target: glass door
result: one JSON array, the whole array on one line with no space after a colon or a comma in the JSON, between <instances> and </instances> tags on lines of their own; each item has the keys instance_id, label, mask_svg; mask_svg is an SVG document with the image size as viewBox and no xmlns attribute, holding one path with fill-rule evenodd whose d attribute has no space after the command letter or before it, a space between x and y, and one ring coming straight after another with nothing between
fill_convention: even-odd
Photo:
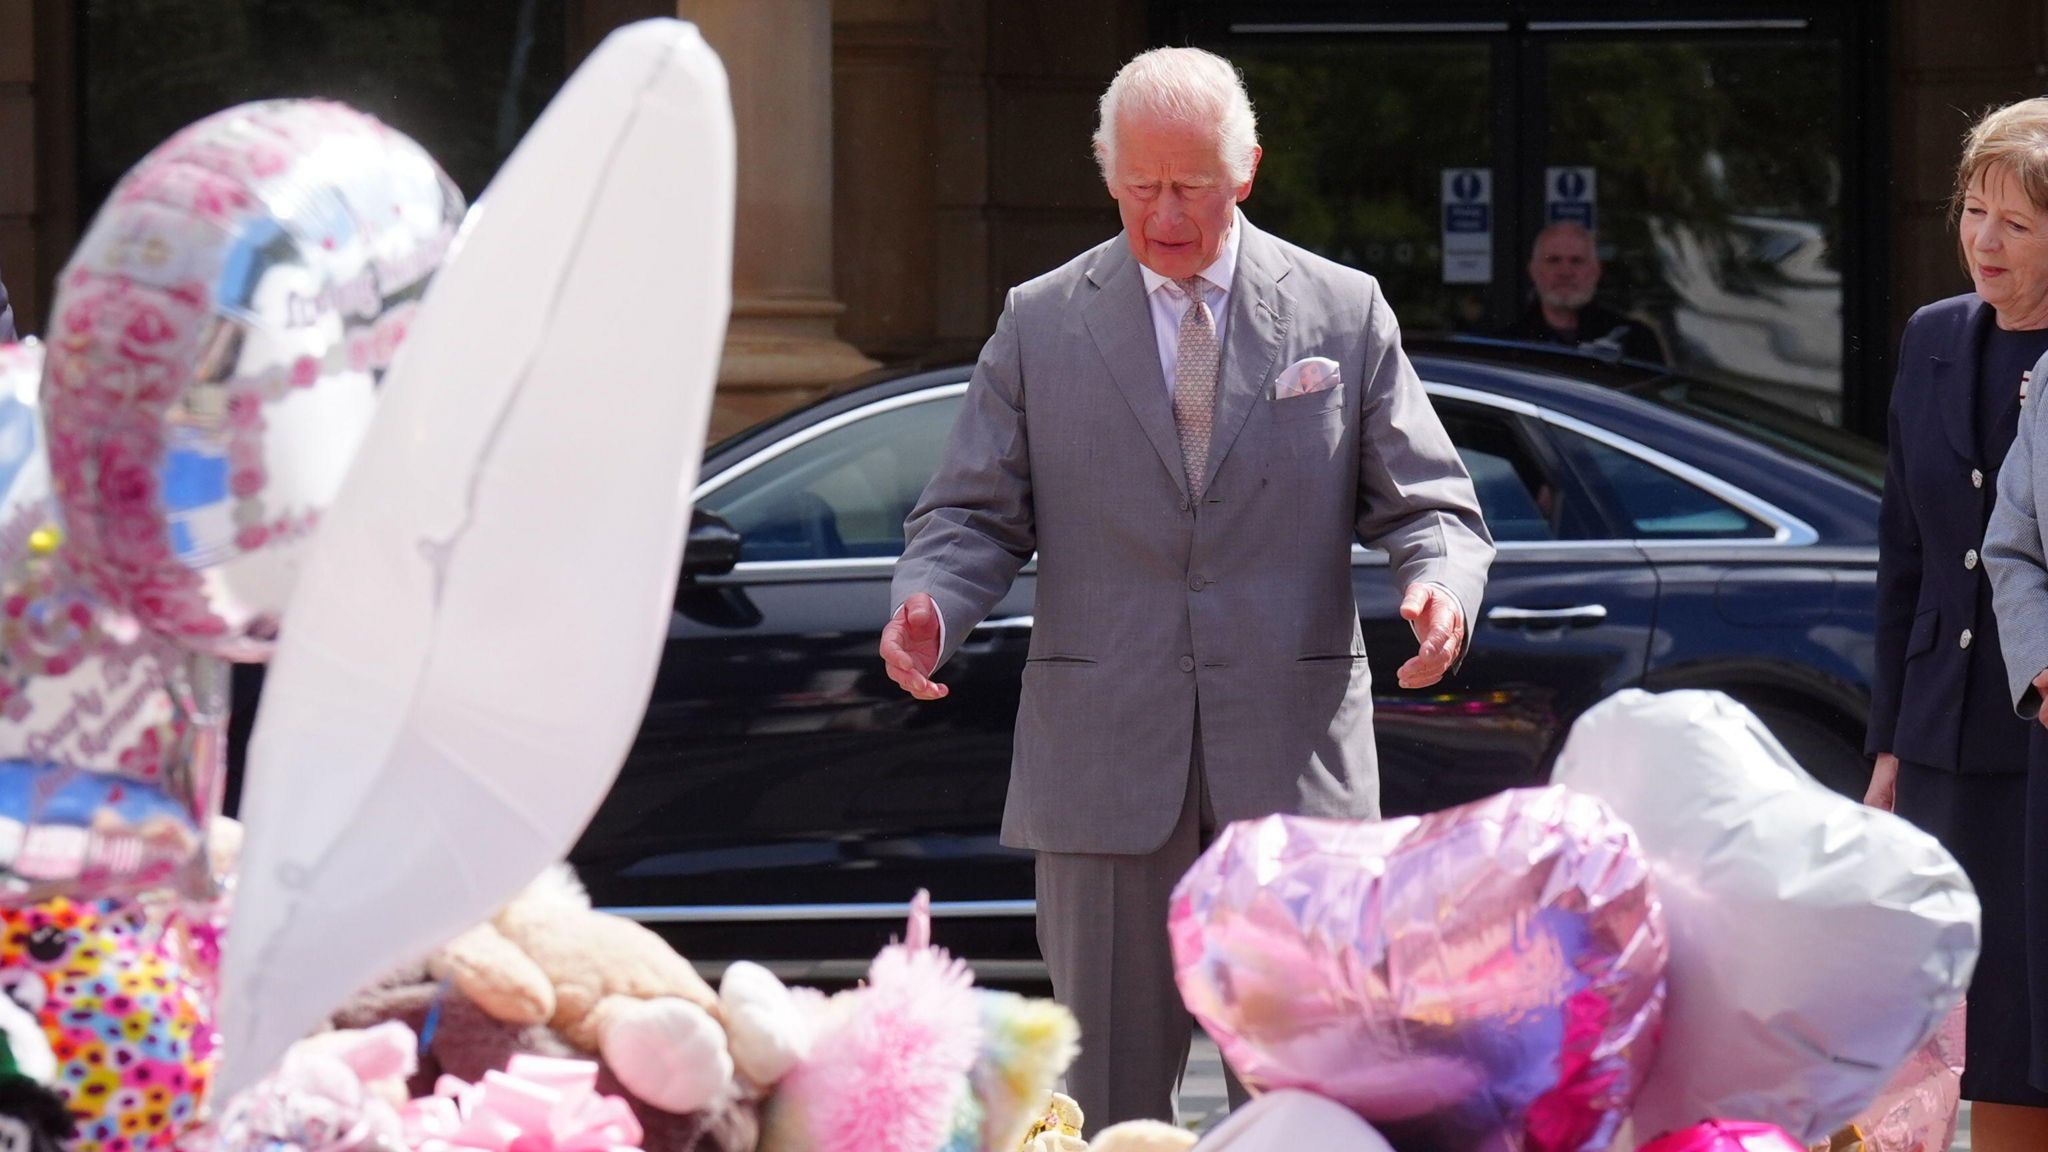
<instances>
[{"instance_id":1,"label":"glass door","mask_svg":"<svg viewBox=\"0 0 2048 1152\"><path fill-rule=\"evenodd\" d=\"M1888 326L1883 291L1884 181L1873 177L1870 14L1847 0L1645 4L1626 0L1296 3L1291 0L1166 0L1183 39L1222 51L1242 68L1259 115L1265 159L1246 213L1274 233L1378 277L1407 332L1542 337L1531 259L1545 227L1564 220L1591 226L1600 279L1579 318L1594 316L1611 349L1579 330L1560 339L1603 353L1663 361L1809 415L1868 431L1881 408Z\"/></svg>"},{"instance_id":2,"label":"glass door","mask_svg":"<svg viewBox=\"0 0 2048 1152\"><path fill-rule=\"evenodd\" d=\"M1496 308L1502 200L1493 177L1500 161L1494 111L1505 95L1494 83L1505 45L1492 36L1284 34L1243 37L1223 49L1243 71L1258 117L1264 157L1246 213L1256 224L1285 239L1376 276L1405 326L1414 331L1484 329ZM1463 269L1447 271L1442 199L1461 172L1469 183L1484 173L1488 188L1469 188L1453 256L1463 258Z\"/></svg>"},{"instance_id":3,"label":"glass door","mask_svg":"<svg viewBox=\"0 0 2048 1152\"><path fill-rule=\"evenodd\" d=\"M1722 381L1824 421L1840 422L1843 390L1842 160L1841 45L1834 38L1684 33L1657 35L1583 32L1544 35L1538 45L1545 86L1542 133L1545 220L1567 207L1555 183L1596 177L1601 298L1657 331L1672 363L1692 374Z\"/></svg>"}]
</instances>

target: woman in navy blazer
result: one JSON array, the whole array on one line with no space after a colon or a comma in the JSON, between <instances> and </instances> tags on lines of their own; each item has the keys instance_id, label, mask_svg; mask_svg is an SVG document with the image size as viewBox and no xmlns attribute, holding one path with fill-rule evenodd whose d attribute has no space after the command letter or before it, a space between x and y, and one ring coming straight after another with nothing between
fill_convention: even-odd
<instances>
[{"instance_id":1,"label":"woman in navy blazer","mask_svg":"<svg viewBox=\"0 0 2048 1152\"><path fill-rule=\"evenodd\" d=\"M2048 892L2025 887L2027 772L2033 726L2016 716L2008 697L1999 635L1982 551L2001 466L2013 441L2028 372L2048 348L2048 101L2036 98L1988 114L1967 137L1955 190L1962 254L1977 291L1921 308L1906 327L1891 405L1889 457L1881 518L1875 677L1866 751L1877 758L1867 801L1894 810L1941 839L1969 873L1983 905L1983 949L1970 991L1963 1095L1974 1102L1971 1139L1978 1152L2048 1148L2048 1042L2048 998L2031 999L2027 902L2048 899ZM2035 947L2048 960L2048 940Z\"/></svg>"}]
</instances>

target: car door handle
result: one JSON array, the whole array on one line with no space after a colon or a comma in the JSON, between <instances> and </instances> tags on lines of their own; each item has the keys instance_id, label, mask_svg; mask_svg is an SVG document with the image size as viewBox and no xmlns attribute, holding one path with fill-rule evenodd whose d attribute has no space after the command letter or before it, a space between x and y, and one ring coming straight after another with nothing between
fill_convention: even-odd
<instances>
[{"instance_id":1,"label":"car door handle","mask_svg":"<svg viewBox=\"0 0 2048 1152\"><path fill-rule=\"evenodd\" d=\"M1605 620L1607 611L1604 605L1592 604L1552 609L1528 609L1500 606L1491 608L1487 614L1488 622L1506 627L1585 626Z\"/></svg>"},{"instance_id":2,"label":"car door handle","mask_svg":"<svg viewBox=\"0 0 2048 1152\"><path fill-rule=\"evenodd\" d=\"M984 620L971 630L976 633L1004 634L1011 633L1029 633L1033 628L1036 620L1032 615L1021 616Z\"/></svg>"}]
</instances>

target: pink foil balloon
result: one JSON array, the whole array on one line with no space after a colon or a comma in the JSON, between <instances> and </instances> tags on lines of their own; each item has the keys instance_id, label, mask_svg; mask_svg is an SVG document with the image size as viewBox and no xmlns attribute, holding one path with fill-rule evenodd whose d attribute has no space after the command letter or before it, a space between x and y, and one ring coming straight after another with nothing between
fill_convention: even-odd
<instances>
[{"instance_id":1,"label":"pink foil balloon","mask_svg":"<svg viewBox=\"0 0 2048 1152\"><path fill-rule=\"evenodd\" d=\"M180 649L88 594L61 547L36 402L44 347L0 344L0 907L32 903L63 895L82 902L137 894L182 880L205 888L202 847L208 818L218 806L226 715L226 666Z\"/></svg>"},{"instance_id":2,"label":"pink foil balloon","mask_svg":"<svg viewBox=\"0 0 2048 1152\"><path fill-rule=\"evenodd\" d=\"M1556 787L1515 791L1432 816L1375 822L1276 817L1229 826L1176 887L1169 920L1179 985L1187 1005L1253 1091L1298 1087L1343 1102L1401 1147L1572 1152L1605 1148L1616 1137L1652 1056L1664 999L1665 929L1632 833L1597 800Z\"/></svg>"},{"instance_id":3,"label":"pink foil balloon","mask_svg":"<svg viewBox=\"0 0 2048 1152\"><path fill-rule=\"evenodd\" d=\"M1958 1004L1944 1020L1932 1038L1911 1056L1853 1123L1862 1138L1859 1152L1944 1152L1955 1141L1960 1103L1960 1078L1964 1065L1965 1039L1965 1005Z\"/></svg>"},{"instance_id":4,"label":"pink foil balloon","mask_svg":"<svg viewBox=\"0 0 2048 1152\"><path fill-rule=\"evenodd\" d=\"M1782 1129L1768 1124L1732 1121L1709 1121L1659 1138L1639 1146L1636 1152L1807 1152L1807 1148Z\"/></svg>"}]
</instances>

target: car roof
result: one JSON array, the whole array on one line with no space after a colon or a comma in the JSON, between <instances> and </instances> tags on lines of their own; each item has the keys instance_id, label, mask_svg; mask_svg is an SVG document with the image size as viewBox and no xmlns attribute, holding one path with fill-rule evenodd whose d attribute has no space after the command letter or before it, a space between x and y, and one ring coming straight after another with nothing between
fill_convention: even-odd
<instances>
[{"instance_id":1,"label":"car roof","mask_svg":"<svg viewBox=\"0 0 2048 1152\"><path fill-rule=\"evenodd\" d=\"M1708 422L1638 394L1676 378L1666 368L1558 347L1463 336L1406 338L1403 345L1420 376L1431 384L1461 387L1532 406L1593 425L1710 472L1809 521L1825 541L1873 543L1878 493L1754 438ZM966 381L974 367L965 363L933 368L876 372L849 382L810 405L770 419L720 442L706 455L706 476L799 428L884 399Z\"/></svg>"}]
</instances>

